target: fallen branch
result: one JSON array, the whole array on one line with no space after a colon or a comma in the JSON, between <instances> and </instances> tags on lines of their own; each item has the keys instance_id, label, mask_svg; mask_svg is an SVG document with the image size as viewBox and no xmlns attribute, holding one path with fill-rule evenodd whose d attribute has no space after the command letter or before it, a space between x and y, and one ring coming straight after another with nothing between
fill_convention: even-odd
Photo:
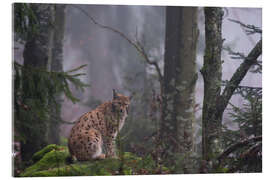
<instances>
[{"instance_id":1,"label":"fallen branch","mask_svg":"<svg viewBox=\"0 0 270 180\"><path fill-rule=\"evenodd\" d=\"M259 136L255 137L241 141L234 144L226 149L218 158L219 162L226 157L231 153L239 148L246 146L253 142L253 143L258 141L262 141L262 136Z\"/></svg>"},{"instance_id":2,"label":"fallen branch","mask_svg":"<svg viewBox=\"0 0 270 180\"><path fill-rule=\"evenodd\" d=\"M258 143L260 144L257 144L253 146L247 151L240 155L242 160L239 161L241 162L238 162L236 166L231 168L226 172L230 173L234 173L238 171L239 171L239 169L245 165L245 159L248 159L255 154L257 154L260 150L262 146L262 143Z\"/></svg>"}]
</instances>

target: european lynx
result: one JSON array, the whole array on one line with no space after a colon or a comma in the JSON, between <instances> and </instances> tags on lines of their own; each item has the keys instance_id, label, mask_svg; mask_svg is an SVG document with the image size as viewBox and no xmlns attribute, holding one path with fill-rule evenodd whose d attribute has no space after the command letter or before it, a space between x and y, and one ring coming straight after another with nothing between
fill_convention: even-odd
<instances>
[{"instance_id":1,"label":"european lynx","mask_svg":"<svg viewBox=\"0 0 270 180\"><path fill-rule=\"evenodd\" d=\"M113 89L113 100L105 103L99 106L94 110L87 113L81 116L73 127L71 131L70 136L68 140L68 146L70 153L73 157L75 156L77 160L82 161L94 159L104 159L105 157L116 157L115 146L115 141L117 134L123 126L126 118L128 114L128 109L130 102L130 97L125 96L117 93ZM102 152L102 147L104 144L106 155L104 154Z\"/></svg>"}]
</instances>

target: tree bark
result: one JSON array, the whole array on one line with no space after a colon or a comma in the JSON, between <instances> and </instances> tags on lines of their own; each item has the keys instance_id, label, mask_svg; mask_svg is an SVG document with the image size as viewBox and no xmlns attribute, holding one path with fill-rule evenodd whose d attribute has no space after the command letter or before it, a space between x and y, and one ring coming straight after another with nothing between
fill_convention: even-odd
<instances>
[{"instance_id":1,"label":"tree bark","mask_svg":"<svg viewBox=\"0 0 270 180\"><path fill-rule=\"evenodd\" d=\"M195 117L193 108L195 101L194 90L197 78L196 67L196 46L198 34L197 23L197 8L189 7L167 7L166 11L166 33L165 48L164 71L164 75L162 101L163 104L162 109L161 134L162 141L164 142L167 156L171 156L174 153L179 153L183 155L192 151L192 135L193 137L192 128L192 123Z\"/></svg>"},{"instance_id":2,"label":"tree bark","mask_svg":"<svg viewBox=\"0 0 270 180\"><path fill-rule=\"evenodd\" d=\"M51 18L52 20L51 11L49 5L42 4L29 4L35 14L36 18L39 23L38 32L34 33L28 34L23 54L24 62L24 67L34 67L43 69L47 69L49 46L49 37L52 30L52 26L50 24ZM22 159L25 160L29 160L34 152L40 149L48 143L47 132L47 122L40 119L37 114L31 114L31 116L24 117L20 117L20 121L22 121L21 134L24 134L24 139L21 143ZM29 79L27 77L27 71L22 71L22 83L23 93L22 98L23 104L28 104L28 102L34 102L38 98L33 89L34 88L39 89L38 84L40 80L39 76L32 77L33 81L29 83ZM38 108L42 108L46 106L48 102L42 101ZM34 23L30 21L29 24ZM32 91L29 90L32 89Z\"/></svg>"},{"instance_id":3,"label":"tree bark","mask_svg":"<svg viewBox=\"0 0 270 180\"><path fill-rule=\"evenodd\" d=\"M54 29L52 37L53 37L52 51L52 60L50 64L49 65L49 69L52 71L59 72L63 71L63 42L64 38L65 20L65 13L66 5L55 5L53 6L54 10L54 21L53 25ZM54 98L56 103L50 102L49 103L50 111L49 130L48 135L49 143L58 144L60 143L60 128L61 112L62 94L55 94Z\"/></svg>"},{"instance_id":4,"label":"tree bark","mask_svg":"<svg viewBox=\"0 0 270 180\"><path fill-rule=\"evenodd\" d=\"M205 18L205 29L206 43L203 68L200 70L203 76L204 82L204 93L202 123L202 152L204 160L209 161L217 147L212 145L217 145L217 141L220 130L221 132L222 118L222 113L216 110L217 101L220 95L221 90L222 72L221 52L222 48L222 19L223 13L222 8L204 8Z\"/></svg>"},{"instance_id":5,"label":"tree bark","mask_svg":"<svg viewBox=\"0 0 270 180\"><path fill-rule=\"evenodd\" d=\"M219 142L219 136L222 126L222 120L223 114L234 92L241 82L245 76L252 65L256 64L257 58L261 55L262 51L262 39L256 45L250 52L235 72L232 77L226 85L222 93L221 92L222 63L221 61L222 37L221 31L222 27L222 20L223 12L221 8L204 8L205 16L205 22L206 44L203 69L202 67L201 71L204 81L204 97L203 104L202 127L202 148L203 158L205 161L209 161L220 153Z\"/></svg>"}]
</instances>

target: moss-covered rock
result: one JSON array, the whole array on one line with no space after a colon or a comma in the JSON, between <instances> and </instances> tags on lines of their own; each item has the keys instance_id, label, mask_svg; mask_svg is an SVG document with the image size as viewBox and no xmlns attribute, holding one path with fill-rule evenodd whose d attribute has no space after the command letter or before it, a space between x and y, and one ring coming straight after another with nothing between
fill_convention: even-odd
<instances>
[{"instance_id":1,"label":"moss-covered rock","mask_svg":"<svg viewBox=\"0 0 270 180\"><path fill-rule=\"evenodd\" d=\"M139 157L129 152L125 152L121 159L107 159L101 160L80 162L76 162L72 164L67 164L66 159L69 155L68 150L66 146L49 145L43 149L35 154L33 158L38 161L34 164L26 169L20 176L24 177L28 176L32 177L34 176L38 177L43 176L86 176L109 175L117 175L121 174L123 175L146 174L155 174L156 171L155 164L150 155L144 158Z\"/></svg>"},{"instance_id":2,"label":"moss-covered rock","mask_svg":"<svg viewBox=\"0 0 270 180\"><path fill-rule=\"evenodd\" d=\"M21 175L22 176L32 176L32 174L38 171L46 170L57 167L61 167L61 166L65 165L66 158L69 156L68 149L64 146L59 146L52 144L44 148L40 151L34 154L32 159L35 161L36 161L36 163L26 169Z\"/></svg>"},{"instance_id":3,"label":"moss-covered rock","mask_svg":"<svg viewBox=\"0 0 270 180\"><path fill-rule=\"evenodd\" d=\"M55 144L51 144L47 146L41 150L37 152L32 156L32 160L35 162L39 161L45 154L53 150L57 149L58 146Z\"/></svg>"}]
</instances>

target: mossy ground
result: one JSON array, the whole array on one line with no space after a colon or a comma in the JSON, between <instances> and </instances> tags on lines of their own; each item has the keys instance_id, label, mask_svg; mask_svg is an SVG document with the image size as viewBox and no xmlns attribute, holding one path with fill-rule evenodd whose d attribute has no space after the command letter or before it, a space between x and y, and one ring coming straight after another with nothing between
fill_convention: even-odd
<instances>
[{"instance_id":1,"label":"mossy ground","mask_svg":"<svg viewBox=\"0 0 270 180\"><path fill-rule=\"evenodd\" d=\"M33 155L33 160L35 163L31 166L27 168L24 172L20 174L21 177L46 176L81 176L114 175L127 175L146 174L169 173L168 169L164 167L162 168L157 168L153 159L149 156L142 158L135 155L129 152L123 153L122 159L108 159L92 161L79 162L75 162L71 164L67 164L66 160L69 155L68 150L66 146L59 146L51 144L41 150Z\"/></svg>"}]
</instances>

